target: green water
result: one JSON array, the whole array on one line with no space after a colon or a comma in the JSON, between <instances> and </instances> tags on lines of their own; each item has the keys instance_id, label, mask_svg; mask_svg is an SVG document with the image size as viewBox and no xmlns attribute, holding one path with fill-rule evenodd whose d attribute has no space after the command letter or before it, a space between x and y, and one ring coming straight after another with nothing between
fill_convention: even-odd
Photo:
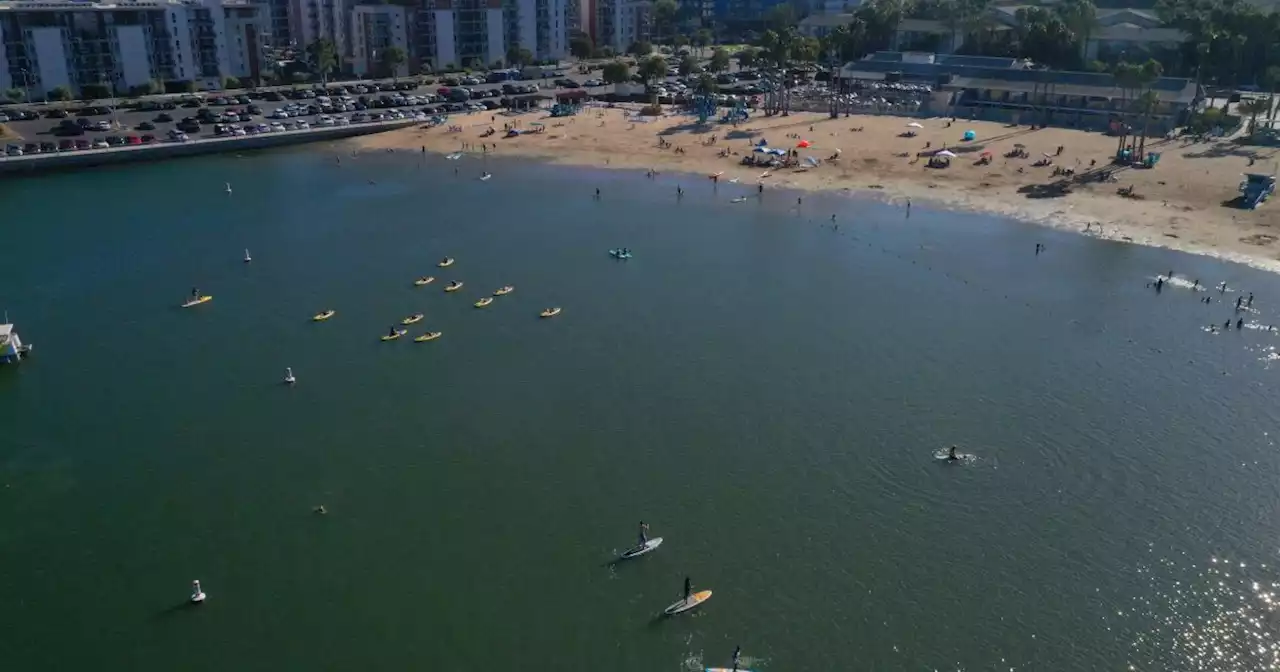
<instances>
[{"instance_id":1,"label":"green water","mask_svg":"<svg viewBox=\"0 0 1280 672\"><path fill-rule=\"evenodd\" d=\"M390 154L334 162L330 150L176 162L0 182L6 212L0 299L35 356L0 373L0 637L8 670L547 669L686 670L725 664L737 643L754 669L1245 670L1274 668L1277 486L1275 375L1265 358L1280 337L1254 329L1209 335L1200 327L1235 315L1222 301L1206 306L1176 287L1155 296L1147 278L1172 268L1210 285L1224 279L1258 295L1250 322L1272 322L1277 280L1242 267L916 206L909 220L900 209L850 198L795 197L770 190L762 203L729 204L743 187L493 161L494 180L478 182L481 163ZM611 566L643 518L666 543L649 557ZM687 575L715 596L697 612L660 620ZM389 325L416 311L428 316L409 332L443 331L436 343L379 342ZM938 463L932 452L955 442L979 458L964 467ZM195 285L215 300L194 310L176 308ZM470 304L506 283L517 290L481 311ZM198 608L185 607L190 581L199 578L210 598ZM622 264L605 253L625 244L637 257ZM323 325L308 318L327 307L339 312ZM550 305L565 309L555 320L537 318ZM443 293L448 279L465 281L464 291ZM286 365L299 383L281 385Z\"/></svg>"}]
</instances>

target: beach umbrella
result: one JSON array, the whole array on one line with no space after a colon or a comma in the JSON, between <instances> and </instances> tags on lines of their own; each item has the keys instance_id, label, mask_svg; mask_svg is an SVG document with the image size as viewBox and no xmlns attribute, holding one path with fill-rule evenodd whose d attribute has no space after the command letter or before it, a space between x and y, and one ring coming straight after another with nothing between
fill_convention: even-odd
<instances>
[{"instance_id":1,"label":"beach umbrella","mask_svg":"<svg viewBox=\"0 0 1280 672\"><path fill-rule=\"evenodd\" d=\"M770 150L769 148L762 146L756 146L754 150L753 151L757 153L769 152Z\"/></svg>"},{"instance_id":2,"label":"beach umbrella","mask_svg":"<svg viewBox=\"0 0 1280 672\"><path fill-rule=\"evenodd\" d=\"M798 148L806 148L811 146L811 143L807 140L801 140L797 145Z\"/></svg>"},{"instance_id":3,"label":"beach umbrella","mask_svg":"<svg viewBox=\"0 0 1280 672\"><path fill-rule=\"evenodd\" d=\"M906 125L909 128L923 128L923 127L920 123L916 122L911 122Z\"/></svg>"},{"instance_id":4,"label":"beach umbrella","mask_svg":"<svg viewBox=\"0 0 1280 672\"><path fill-rule=\"evenodd\" d=\"M948 150L943 150L936 153L935 156L945 157L949 158L953 158L957 156L956 154Z\"/></svg>"}]
</instances>

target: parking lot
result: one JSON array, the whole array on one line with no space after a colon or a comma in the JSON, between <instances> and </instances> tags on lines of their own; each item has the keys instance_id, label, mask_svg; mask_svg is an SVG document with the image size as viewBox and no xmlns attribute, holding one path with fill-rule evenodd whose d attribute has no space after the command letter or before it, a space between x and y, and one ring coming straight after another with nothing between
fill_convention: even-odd
<instances>
[{"instance_id":1,"label":"parking lot","mask_svg":"<svg viewBox=\"0 0 1280 672\"><path fill-rule=\"evenodd\" d=\"M5 139L5 153L11 156L38 153L181 141L204 137L235 136L400 119L427 120L436 115L501 109L560 91L580 89L593 96L603 96L612 89L604 86L596 71L533 81L484 82L472 77L446 77L427 85L410 82L371 82L285 90L252 91L235 95L193 95L176 98L171 96L125 102L113 107L108 103L0 107L0 121L19 137ZM693 78L671 77L657 88L662 103L679 103L688 99ZM738 81L728 74L718 79L748 94L759 91L754 82ZM729 97L722 94L721 104L730 104Z\"/></svg>"}]
</instances>

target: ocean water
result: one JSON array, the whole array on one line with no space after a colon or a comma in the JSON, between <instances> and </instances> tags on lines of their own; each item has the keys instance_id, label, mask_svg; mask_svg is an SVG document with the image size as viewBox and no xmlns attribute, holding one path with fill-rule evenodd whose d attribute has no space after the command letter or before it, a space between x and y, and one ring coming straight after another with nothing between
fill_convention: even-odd
<instances>
[{"instance_id":1,"label":"ocean water","mask_svg":"<svg viewBox=\"0 0 1280 672\"><path fill-rule=\"evenodd\" d=\"M736 644L756 670L1262 670L1280 665L1275 606L1280 459L1275 398L1280 282L1272 275L1206 258L1089 239L1000 219L838 195L797 195L665 173L659 176L397 153L351 157L341 147L166 163L0 182L7 231L0 264L0 304L36 352L26 363L0 369L0 623L6 670L529 669L693 670L727 663ZM640 519L666 540L657 552L624 564L609 561L632 543ZM380 342L389 326L417 311L427 316L409 332L443 331L435 343ZM685 577L715 596L697 611L663 620ZM1231 293L1146 286L1167 271ZM1256 295L1244 329L1234 329L1236 290ZM933 455L953 443L977 459L951 466ZM199 309L176 308L194 286L215 299ZM471 303L508 283L517 289L481 311ZM186 605L191 579L201 579L208 601ZM606 251L630 246L636 258L618 263ZM318 325L309 316L329 307L338 315ZM299 383L280 384L287 366Z\"/></svg>"}]
</instances>

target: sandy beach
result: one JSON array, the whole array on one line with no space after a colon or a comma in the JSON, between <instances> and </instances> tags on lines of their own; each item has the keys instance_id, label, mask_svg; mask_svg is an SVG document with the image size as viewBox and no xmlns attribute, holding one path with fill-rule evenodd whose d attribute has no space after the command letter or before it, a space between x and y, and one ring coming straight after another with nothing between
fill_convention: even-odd
<instances>
[{"instance_id":1,"label":"sandy beach","mask_svg":"<svg viewBox=\"0 0 1280 672\"><path fill-rule=\"evenodd\" d=\"M401 150L480 153L484 143L498 156L536 157L557 163L712 175L723 172L718 180L806 190L851 191L905 204L909 200L1004 215L1096 236L1217 256L1280 272L1280 218L1271 202L1252 212L1224 205L1236 196L1242 172L1275 172L1276 149L1243 147L1225 141L1193 142L1149 137L1146 150L1163 154L1155 169L1116 169L1117 182L1080 183L1066 196L1029 198L1025 189L1054 182L1054 166L1086 171L1092 161L1105 168L1116 148L1117 139L1099 134L1060 128L1031 129L994 123L856 115L834 119L808 112L767 118L758 113L737 126L716 123L700 126L689 115L675 114L636 123L625 109L589 108L575 117L553 119L543 112L510 116L485 112L451 116L446 126L398 130L351 140L360 150ZM763 168L738 165L761 139L778 148L793 148L804 139L812 146L799 150L800 156L820 159L819 167L776 169L761 179ZM931 168L918 155L944 147L958 153L947 169ZM503 138L506 123L528 130L541 123L544 132ZM1024 146L1029 158L1005 158L1018 145ZM901 137L912 120L922 125L913 137ZM990 165L976 165L983 151L993 153ZM1132 187L1138 198L1117 195L1120 187ZM1047 153L1052 156L1052 165L1033 167ZM975 131L976 141L962 142L966 130ZM491 126L499 131L492 136L480 137ZM687 184L686 191L702 185Z\"/></svg>"}]
</instances>

